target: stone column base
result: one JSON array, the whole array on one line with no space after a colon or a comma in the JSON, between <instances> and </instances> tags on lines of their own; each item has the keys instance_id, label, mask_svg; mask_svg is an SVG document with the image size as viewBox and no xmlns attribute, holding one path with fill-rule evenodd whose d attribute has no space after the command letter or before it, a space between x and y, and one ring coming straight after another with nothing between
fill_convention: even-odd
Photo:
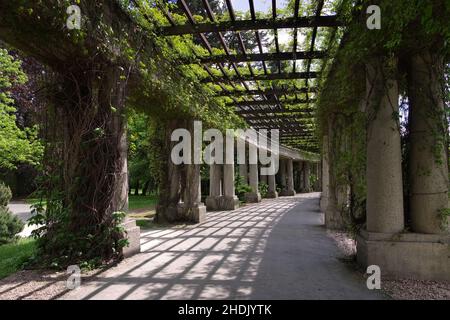
<instances>
[{"instance_id":1,"label":"stone column base","mask_svg":"<svg viewBox=\"0 0 450 320\"><path fill-rule=\"evenodd\" d=\"M266 197L267 198L277 198L278 196L278 192L276 191L268 191Z\"/></svg>"},{"instance_id":2,"label":"stone column base","mask_svg":"<svg viewBox=\"0 0 450 320\"><path fill-rule=\"evenodd\" d=\"M238 208L239 208L239 200L237 196L231 197L233 196L208 196L205 201L206 207L208 211L234 210Z\"/></svg>"},{"instance_id":3,"label":"stone column base","mask_svg":"<svg viewBox=\"0 0 450 320\"><path fill-rule=\"evenodd\" d=\"M332 207L328 205L324 212L325 218L325 225L327 229L338 230L344 230L346 229L346 225L343 218L341 213L336 207Z\"/></svg>"},{"instance_id":4,"label":"stone column base","mask_svg":"<svg viewBox=\"0 0 450 320\"><path fill-rule=\"evenodd\" d=\"M180 203L177 208L178 212L179 215L183 215L184 216L189 212L190 221L196 223L201 223L206 221L206 206L202 203L196 204L192 206L188 206L184 203Z\"/></svg>"},{"instance_id":5,"label":"stone column base","mask_svg":"<svg viewBox=\"0 0 450 320\"><path fill-rule=\"evenodd\" d=\"M245 193L245 202L250 203L257 203L261 202L262 198L260 193L258 191L257 193L253 192L247 192L249 193Z\"/></svg>"},{"instance_id":6,"label":"stone column base","mask_svg":"<svg viewBox=\"0 0 450 320\"><path fill-rule=\"evenodd\" d=\"M139 253L141 248L140 245L140 229L141 228L136 225L136 220L132 219L126 218L124 222L122 223L122 227L124 227L125 231L124 237L128 240L128 246L123 248L122 251L124 258L127 258Z\"/></svg>"},{"instance_id":7,"label":"stone column base","mask_svg":"<svg viewBox=\"0 0 450 320\"><path fill-rule=\"evenodd\" d=\"M208 196L205 200L205 204L208 211L218 211L219 209L219 198L222 196Z\"/></svg>"},{"instance_id":8,"label":"stone column base","mask_svg":"<svg viewBox=\"0 0 450 320\"><path fill-rule=\"evenodd\" d=\"M295 190L283 190L280 192L280 196L295 196L296 194Z\"/></svg>"},{"instance_id":9,"label":"stone column base","mask_svg":"<svg viewBox=\"0 0 450 320\"><path fill-rule=\"evenodd\" d=\"M378 265L381 270L381 276L389 278L410 278L426 280L450 280L450 235L419 234L417 233L399 233L395 234L379 233L373 233L363 230L357 236L357 262L365 268L369 265Z\"/></svg>"}]
</instances>

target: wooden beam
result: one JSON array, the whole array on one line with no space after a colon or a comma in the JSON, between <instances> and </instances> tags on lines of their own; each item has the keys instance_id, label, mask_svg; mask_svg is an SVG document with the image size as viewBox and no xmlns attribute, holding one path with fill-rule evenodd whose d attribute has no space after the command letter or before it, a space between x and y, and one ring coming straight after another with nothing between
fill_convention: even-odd
<instances>
[{"instance_id":1,"label":"wooden beam","mask_svg":"<svg viewBox=\"0 0 450 320\"><path fill-rule=\"evenodd\" d=\"M274 88L274 89L252 90L245 91L241 90L237 91L223 91L217 94L216 96L236 96L257 95L282 95L286 94L305 93L309 93L309 92L313 93L317 92L317 88Z\"/></svg>"},{"instance_id":2,"label":"wooden beam","mask_svg":"<svg viewBox=\"0 0 450 320\"><path fill-rule=\"evenodd\" d=\"M262 106L271 105L273 106L283 104L305 104L310 103L315 101L315 99L291 99L277 100L271 99L269 100L264 100L246 101L242 101L230 103L226 104L229 106L245 107L246 106Z\"/></svg>"},{"instance_id":3,"label":"wooden beam","mask_svg":"<svg viewBox=\"0 0 450 320\"><path fill-rule=\"evenodd\" d=\"M299 121L305 119L315 119L315 117L311 115L309 115L305 117L298 114L293 115L289 114L270 114L265 115L257 115L243 116L245 120L253 121L258 120L266 120L279 119L284 121L285 119Z\"/></svg>"},{"instance_id":4,"label":"wooden beam","mask_svg":"<svg viewBox=\"0 0 450 320\"><path fill-rule=\"evenodd\" d=\"M326 52L322 51L304 51L300 52L295 52L263 53L241 54L235 54L215 55L211 56L201 57L199 59L201 63L237 63L241 62L262 61L274 61L293 60L316 59L323 59L327 56ZM189 61L183 62L186 64L196 63L190 58Z\"/></svg>"},{"instance_id":5,"label":"wooden beam","mask_svg":"<svg viewBox=\"0 0 450 320\"><path fill-rule=\"evenodd\" d=\"M229 78L221 77L217 77L204 79L201 81L205 83L220 82L226 82L233 81L231 82L247 81L282 80L305 79L310 79L317 78L319 74L316 72L308 72L310 73L302 72L297 72L295 73L275 73L265 74L245 75L241 75L241 77L227 77Z\"/></svg>"},{"instance_id":6,"label":"wooden beam","mask_svg":"<svg viewBox=\"0 0 450 320\"><path fill-rule=\"evenodd\" d=\"M304 109L297 110L277 109L257 110L242 110L236 111L236 114L240 115L244 115L251 114L251 115L256 114L273 113L278 114L291 113L308 114L313 115L313 114L315 110L311 108L308 108Z\"/></svg>"},{"instance_id":7,"label":"wooden beam","mask_svg":"<svg viewBox=\"0 0 450 320\"><path fill-rule=\"evenodd\" d=\"M267 29L298 28L325 27L337 27L343 25L335 14L330 16L313 16L293 18L277 19L267 19L247 20L224 21L215 23L187 24L175 26L162 27L157 34L165 36L184 35L189 34L215 32L238 31L258 30Z\"/></svg>"}]
</instances>

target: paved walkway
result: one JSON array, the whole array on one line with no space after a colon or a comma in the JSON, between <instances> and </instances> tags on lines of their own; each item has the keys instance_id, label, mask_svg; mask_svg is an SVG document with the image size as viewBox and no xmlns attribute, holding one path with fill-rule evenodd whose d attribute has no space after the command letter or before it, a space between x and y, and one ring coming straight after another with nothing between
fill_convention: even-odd
<instances>
[{"instance_id":1,"label":"paved walkway","mask_svg":"<svg viewBox=\"0 0 450 320\"><path fill-rule=\"evenodd\" d=\"M24 201L11 201L8 205L9 210L15 215L19 217L23 222L25 222L32 216L31 211L31 206Z\"/></svg>"},{"instance_id":2,"label":"paved walkway","mask_svg":"<svg viewBox=\"0 0 450 320\"><path fill-rule=\"evenodd\" d=\"M31 218L32 214L32 210L30 205L24 201L11 201L8 205L9 210L15 215L19 217L25 224L24 230L20 233L19 232L19 236L24 237L28 237L32 234L30 233L38 227L36 226L29 226L27 222L29 218Z\"/></svg>"},{"instance_id":3,"label":"paved walkway","mask_svg":"<svg viewBox=\"0 0 450 320\"><path fill-rule=\"evenodd\" d=\"M156 229L142 233L141 243L142 253L124 261L74 290L65 295L62 299L377 299L382 298L381 294L367 289L363 278L338 259L340 254L333 240L327 236L323 225L323 216L319 211L319 193L312 193L304 195L268 200L230 212L218 212L208 213L208 221L200 225L182 228Z\"/></svg>"}]
</instances>

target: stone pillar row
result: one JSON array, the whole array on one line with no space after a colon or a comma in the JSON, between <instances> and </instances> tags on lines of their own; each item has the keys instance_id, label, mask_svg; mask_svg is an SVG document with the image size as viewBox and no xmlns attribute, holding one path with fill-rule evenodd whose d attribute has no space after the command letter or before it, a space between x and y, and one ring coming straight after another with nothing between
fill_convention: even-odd
<instances>
[{"instance_id":1,"label":"stone pillar row","mask_svg":"<svg viewBox=\"0 0 450 320\"><path fill-rule=\"evenodd\" d=\"M210 165L210 178L209 195L205 201L205 205L201 202L200 177L200 165L193 164L184 166L183 170L177 169L179 173L173 180L174 185L180 185L183 191L178 204L175 209L175 215L179 217L184 217L191 221L198 222L204 221L206 217L206 209L211 211L226 210L236 210L239 206L239 201L235 191L235 166L233 162L230 164L214 164ZM278 195L275 175L264 176L264 175L259 176L259 168L257 162L258 152L258 148L250 148L248 156L248 164L240 164L238 171L244 183L249 185L251 189L245 196L246 203L256 203L261 201L261 194L259 190L259 180L267 183L268 187L267 198L276 198ZM282 190L280 195L287 196L291 196L295 195L294 182L294 165L292 159L280 159L280 167L279 174L281 181ZM304 178L302 183L306 186L304 190L310 190L309 181L309 164L305 162L303 165L305 174L308 179Z\"/></svg>"},{"instance_id":2,"label":"stone pillar row","mask_svg":"<svg viewBox=\"0 0 450 320\"><path fill-rule=\"evenodd\" d=\"M281 173L280 171L281 183L282 189L280 193L281 196L294 196L296 193L294 189L293 167L293 160L291 159L280 159L280 167Z\"/></svg>"},{"instance_id":3,"label":"stone pillar row","mask_svg":"<svg viewBox=\"0 0 450 320\"><path fill-rule=\"evenodd\" d=\"M410 230L405 232L402 166L402 155L400 129L397 117L399 92L396 69L386 73L387 67L395 69L399 62L390 57L377 56L366 62L366 93L365 110L367 118L367 149L366 172L367 188L366 211L367 218L366 227L356 236L357 250L357 262L363 266L377 265L384 276L394 278L408 278L450 281L450 236L448 232L448 172L447 145L448 125L446 120L444 100L442 94L442 82L444 78L444 62L443 57L437 48L423 48L405 59L408 96L409 100L409 136L408 169L407 174L409 186L407 197L409 201Z\"/></svg>"},{"instance_id":4,"label":"stone pillar row","mask_svg":"<svg viewBox=\"0 0 450 320\"><path fill-rule=\"evenodd\" d=\"M234 164L226 164L222 165L216 164L212 164L210 167L210 193L205 202L207 209L212 211L221 210L234 210L239 207L239 201L235 193L235 188L234 183L235 179L234 168Z\"/></svg>"}]
</instances>

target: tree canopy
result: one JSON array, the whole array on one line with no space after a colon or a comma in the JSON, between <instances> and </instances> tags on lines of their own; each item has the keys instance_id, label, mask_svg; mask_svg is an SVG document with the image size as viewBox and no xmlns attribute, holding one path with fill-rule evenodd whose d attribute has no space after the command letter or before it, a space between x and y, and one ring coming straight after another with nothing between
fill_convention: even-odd
<instances>
[{"instance_id":1,"label":"tree canopy","mask_svg":"<svg viewBox=\"0 0 450 320\"><path fill-rule=\"evenodd\" d=\"M14 105L14 100L11 96L11 90L14 86L22 84L27 81L27 77L21 68L21 62L9 55L7 50L0 48L0 169L13 169L20 163L38 164L43 152L43 147L37 135L38 131L36 126L29 128L18 128L16 121L16 109Z\"/></svg>"}]
</instances>

